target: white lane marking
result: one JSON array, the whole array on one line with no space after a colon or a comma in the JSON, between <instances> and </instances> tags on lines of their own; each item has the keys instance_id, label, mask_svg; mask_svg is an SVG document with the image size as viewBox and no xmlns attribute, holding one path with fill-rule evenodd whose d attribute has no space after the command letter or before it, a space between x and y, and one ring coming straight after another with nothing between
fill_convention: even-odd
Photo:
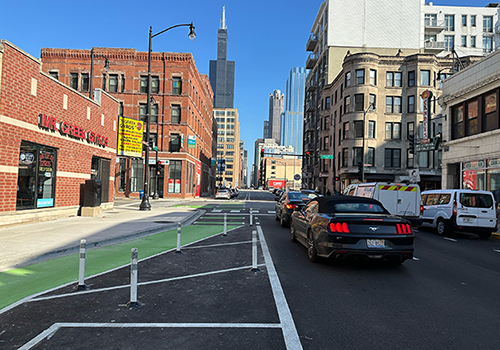
<instances>
[{"instance_id":1,"label":"white lane marking","mask_svg":"<svg viewBox=\"0 0 500 350\"><path fill-rule=\"evenodd\" d=\"M208 272L190 275L184 276L175 277L164 279L144 282L138 283L138 286L145 285L161 283L179 280L206 276L216 274L235 271L249 269L253 266L243 266L245 267L240 267ZM126 284L128 285L123 285L105 288L84 291L76 293L63 294L44 297L33 299L28 300L27 302L33 302L53 299L74 296L99 292L121 289L126 288L130 288L130 284ZM263 264L259 265L263 267Z\"/></svg>"},{"instance_id":2,"label":"white lane marking","mask_svg":"<svg viewBox=\"0 0 500 350\"><path fill-rule=\"evenodd\" d=\"M235 242L219 244L206 245L196 246L186 247L182 249L194 249L212 247L225 246L230 245L234 245L243 244L252 243L252 241L244 241L240 242Z\"/></svg>"},{"instance_id":3,"label":"white lane marking","mask_svg":"<svg viewBox=\"0 0 500 350\"><path fill-rule=\"evenodd\" d=\"M50 337L61 328L282 328L281 324L273 323L55 323L50 327L21 347L20 350L29 350L45 339Z\"/></svg>"},{"instance_id":4,"label":"white lane marking","mask_svg":"<svg viewBox=\"0 0 500 350\"><path fill-rule=\"evenodd\" d=\"M230 210L231 213L239 213L242 211L240 210Z\"/></svg>"},{"instance_id":5,"label":"white lane marking","mask_svg":"<svg viewBox=\"0 0 500 350\"><path fill-rule=\"evenodd\" d=\"M251 214L247 213L243 213L235 214L227 213L228 216L232 215L239 216L248 216ZM208 212L203 215L215 215L220 216L220 214L218 213L210 213ZM259 216L274 216L274 214L259 214ZM251 213L256 214L258 214L259 213L253 212Z\"/></svg>"},{"instance_id":6,"label":"white lane marking","mask_svg":"<svg viewBox=\"0 0 500 350\"><path fill-rule=\"evenodd\" d=\"M500 250L497 249L493 249L494 252L500 253Z\"/></svg>"},{"instance_id":7,"label":"white lane marking","mask_svg":"<svg viewBox=\"0 0 500 350\"><path fill-rule=\"evenodd\" d=\"M445 237L442 239L454 242L458 242L456 241L458 240L450 238L446 237Z\"/></svg>"},{"instance_id":8,"label":"white lane marking","mask_svg":"<svg viewBox=\"0 0 500 350\"><path fill-rule=\"evenodd\" d=\"M303 349L293 319L290 309L288 305L276 270L269 251L261 226L257 226L261 248L264 256L265 263L270 281L273 294L282 328L286 349L300 350Z\"/></svg>"},{"instance_id":9,"label":"white lane marking","mask_svg":"<svg viewBox=\"0 0 500 350\"><path fill-rule=\"evenodd\" d=\"M413 259L413 260L417 261L421 260L420 259L414 256Z\"/></svg>"},{"instance_id":10,"label":"white lane marking","mask_svg":"<svg viewBox=\"0 0 500 350\"><path fill-rule=\"evenodd\" d=\"M220 213L223 211L219 209L213 209L212 212L216 213Z\"/></svg>"},{"instance_id":11,"label":"white lane marking","mask_svg":"<svg viewBox=\"0 0 500 350\"><path fill-rule=\"evenodd\" d=\"M268 213L270 214L274 214L277 212L273 211L270 211L269 209Z\"/></svg>"}]
</instances>

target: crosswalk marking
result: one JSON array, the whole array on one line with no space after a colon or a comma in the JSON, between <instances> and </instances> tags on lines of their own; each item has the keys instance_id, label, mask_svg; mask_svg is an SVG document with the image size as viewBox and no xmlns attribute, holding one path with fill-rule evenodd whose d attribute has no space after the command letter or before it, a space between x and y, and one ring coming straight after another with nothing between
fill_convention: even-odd
<instances>
[{"instance_id":1,"label":"crosswalk marking","mask_svg":"<svg viewBox=\"0 0 500 350\"><path fill-rule=\"evenodd\" d=\"M231 213L239 213L242 211L240 210L230 210Z\"/></svg>"},{"instance_id":2,"label":"crosswalk marking","mask_svg":"<svg viewBox=\"0 0 500 350\"><path fill-rule=\"evenodd\" d=\"M218 209L217 209L213 209L212 212L216 212L219 213L223 211Z\"/></svg>"}]
</instances>

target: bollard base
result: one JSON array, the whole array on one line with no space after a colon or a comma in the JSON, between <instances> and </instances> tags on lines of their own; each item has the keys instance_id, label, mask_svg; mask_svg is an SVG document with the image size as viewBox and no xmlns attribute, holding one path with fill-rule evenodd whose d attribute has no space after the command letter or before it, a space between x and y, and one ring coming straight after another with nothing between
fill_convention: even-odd
<instances>
[{"instance_id":1,"label":"bollard base","mask_svg":"<svg viewBox=\"0 0 500 350\"><path fill-rule=\"evenodd\" d=\"M250 271L253 272L258 272L261 270L257 268L251 268Z\"/></svg>"},{"instance_id":2,"label":"bollard base","mask_svg":"<svg viewBox=\"0 0 500 350\"><path fill-rule=\"evenodd\" d=\"M182 254L182 251L180 250L176 250L176 252L174 253L178 254Z\"/></svg>"},{"instance_id":3,"label":"bollard base","mask_svg":"<svg viewBox=\"0 0 500 350\"><path fill-rule=\"evenodd\" d=\"M143 304L138 301L135 302L129 301L126 305L128 308L139 307L143 305Z\"/></svg>"},{"instance_id":4,"label":"bollard base","mask_svg":"<svg viewBox=\"0 0 500 350\"><path fill-rule=\"evenodd\" d=\"M90 287L84 284L82 285L77 285L75 288L75 290L80 291L84 290L88 290Z\"/></svg>"}]
</instances>

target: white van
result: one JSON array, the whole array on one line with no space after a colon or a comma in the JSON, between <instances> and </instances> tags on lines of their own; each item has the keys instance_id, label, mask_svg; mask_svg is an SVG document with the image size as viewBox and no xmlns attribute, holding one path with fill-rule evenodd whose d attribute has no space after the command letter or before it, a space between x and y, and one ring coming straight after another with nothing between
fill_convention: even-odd
<instances>
[{"instance_id":1,"label":"white van","mask_svg":"<svg viewBox=\"0 0 500 350\"><path fill-rule=\"evenodd\" d=\"M440 190L432 190L422 192L423 213L422 218L422 226L435 228L439 234L445 234L446 232L459 231L471 232L477 234L480 238L485 239L489 238L492 232L495 232L497 228L496 207L494 198L492 193L487 191L460 189L444 189Z\"/></svg>"},{"instance_id":2,"label":"white van","mask_svg":"<svg viewBox=\"0 0 500 350\"><path fill-rule=\"evenodd\" d=\"M351 195L375 199L381 202L384 206L391 214L403 217L409 221L412 226L417 226L421 224L421 197L419 185L415 184L387 183L377 182L375 183L363 183L348 186L345 191L345 195Z\"/></svg>"}]
</instances>

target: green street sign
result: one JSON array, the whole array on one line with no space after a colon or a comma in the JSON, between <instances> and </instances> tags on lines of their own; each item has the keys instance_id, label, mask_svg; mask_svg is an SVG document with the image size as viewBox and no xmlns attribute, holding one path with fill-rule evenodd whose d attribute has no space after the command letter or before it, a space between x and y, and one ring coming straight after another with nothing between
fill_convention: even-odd
<instances>
[{"instance_id":1,"label":"green street sign","mask_svg":"<svg viewBox=\"0 0 500 350\"><path fill-rule=\"evenodd\" d=\"M332 155L320 155L320 159L332 159L335 157Z\"/></svg>"},{"instance_id":2,"label":"green street sign","mask_svg":"<svg viewBox=\"0 0 500 350\"><path fill-rule=\"evenodd\" d=\"M156 146L154 146L153 149L154 151L158 151L158 147Z\"/></svg>"}]
</instances>

